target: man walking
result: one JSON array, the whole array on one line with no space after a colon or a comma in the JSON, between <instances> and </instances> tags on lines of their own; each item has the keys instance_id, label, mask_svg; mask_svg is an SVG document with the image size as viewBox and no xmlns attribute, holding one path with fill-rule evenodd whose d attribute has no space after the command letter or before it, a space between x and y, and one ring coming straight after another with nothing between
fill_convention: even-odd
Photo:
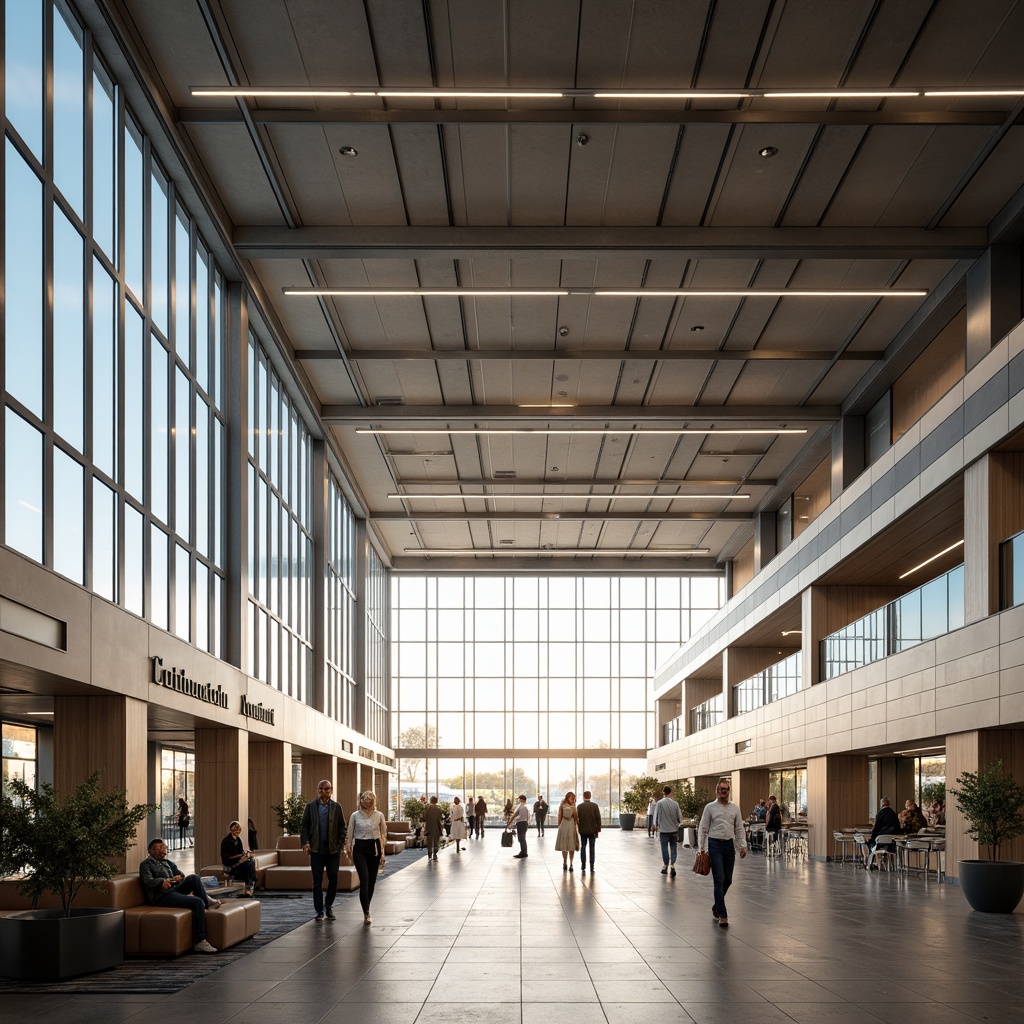
<instances>
[{"instance_id":1,"label":"man walking","mask_svg":"<svg viewBox=\"0 0 1024 1024\"><path fill-rule=\"evenodd\" d=\"M514 855L514 859L526 858L528 854L526 837L528 828L530 811L527 805L527 798L525 794L521 794L518 799L518 805L513 811L509 821L510 826L515 826L519 842L520 852Z\"/></svg>"},{"instance_id":2,"label":"man walking","mask_svg":"<svg viewBox=\"0 0 1024 1024\"><path fill-rule=\"evenodd\" d=\"M345 845L347 830L345 817L341 805L332 799L333 786L329 779L318 783L318 798L307 804L301 821L300 834L303 851L309 855L312 878L312 891L316 920L322 920L326 916L330 920L336 919L332 908L336 896L341 852ZM322 885L325 870L327 874L328 887L325 900Z\"/></svg>"},{"instance_id":3,"label":"man walking","mask_svg":"<svg viewBox=\"0 0 1024 1024\"><path fill-rule=\"evenodd\" d=\"M714 884L714 902L712 910L713 917L721 927L728 927L728 917L724 898L732 883L736 849L738 844L741 859L746 856L747 846L742 814L738 806L730 801L731 783L722 779L716 788L717 799L707 804L703 811L699 827L699 849L709 853Z\"/></svg>"},{"instance_id":4,"label":"man walking","mask_svg":"<svg viewBox=\"0 0 1024 1024\"><path fill-rule=\"evenodd\" d=\"M672 787L667 785L663 789L663 797L655 806L655 819L659 835L663 863L662 874L671 874L672 878L676 876L675 862L677 858L678 832L683 820L679 805L672 797Z\"/></svg>"},{"instance_id":5,"label":"man walking","mask_svg":"<svg viewBox=\"0 0 1024 1024\"><path fill-rule=\"evenodd\" d=\"M430 801L424 813L424 833L428 854L428 859L437 860L437 851L442 830L443 820L443 814L438 802L438 796L431 796Z\"/></svg>"},{"instance_id":6,"label":"man walking","mask_svg":"<svg viewBox=\"0 0 1024 1024\"><path fill-rule=\"evenodd\" d=\"M167 847L161 839L153 839L148 846L149 855L141 864L139 870L140 881L146 897L151 904L161 906L180 907L191 910L193 917L193 942L195 950L204 953L216 953L217 949L206 940L205 919L205 910L220 907L220 901L208 896L200 878L194 874L184 876L174 863L167 859Z\"/></svg>"},{"instance_id":7,"label":"man walking","mask_svg":"<svg viewBox=\"0 0 1024 1024\"><path fill-rule=\"evenodd\" d=\"M549 806L542 795L538 795L537 799L533 805L533 811L539 836L545 835L546 820L549 810Z\"/></svg>"},{"instance_id":8,"label":"man walking","mask_svg":"<svg viewBox=\"0 0 1024 1024\"><path fill-rule=\"evenodd\" d=\"M581 864L581 873L585 874L587 865L587 853L589 844L591 872L593 874L595 862L595 844L602 827L602 818L600 808L591 798L591 790L583 792L583 800L577 808L579 833L581 850L580 856Z\"/></svg>"},{"instance_id":9,"label":"man walking","mask_svg":"<svg viewBox=\"0 0 1024 1024\"><path fill-rule=\"evenodd\" d=\"M487 806L484 797L479 796L474 808L474 819L477 839L483 838L485 822L487 811Z\"/></svg>"}]
</instances>

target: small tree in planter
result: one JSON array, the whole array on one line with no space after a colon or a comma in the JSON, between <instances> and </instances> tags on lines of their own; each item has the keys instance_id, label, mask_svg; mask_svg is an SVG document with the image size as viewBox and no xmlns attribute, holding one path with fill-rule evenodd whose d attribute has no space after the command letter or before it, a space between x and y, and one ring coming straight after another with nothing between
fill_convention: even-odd
<instances>
[{"instance_id":1,"label":"small tree in planter","mask_svg":"<svg viewBox=\"0 0 1024 1024\"><path fill-rule=\"evenodd\" d=\"M621 801L621 807L625 815L620 811L620 827L625 830L629 830L635 827L635 820L637 815L646 813L651 800L659 798L662 794L662 785L657 778L643 775L636 778L629 789L622 794Z\"/></svg>"},{"instance_id":2,"label":"small tree in planter","mask_svg":"<svg viewBox=\"0 0 1024 1024\"><path fill-rule=\"evenodd\" d=\"M300 834L303 815L307 802L300 794L292 793L287 796L282 804L272 805L271 809L276 815L278 827L287 835L296 835Z\"/></svg>"},{"instance_id":3,"label":"small tree in planter","mask_svg":"<svg viewBox=\"0 0 1024 1024\"><path fill-rule=\"evenodd\" d=\"M0 959L4 964L4 973L14 977L37 980L61 978L105 969L122 963L124 943L123 910L108 908L77 908L72 905L84 886L102 892L117 870L116 861L124 857L134 843L138 825L156 809L156 804L129 805L123 790L105 791L99 785L100 772L95 772L69 794L59 797L48 783L37 790L18 779L9 780L3 798L3 847L0 869L24 872L19 887L35 908L43 894L53 891L61 900L61 910L35 909L0 919Z\"/></svg>"},{"instance_id":4,"label":"small tree in planter","mask_svg":"<svg viewBox=\"0 0 1024 1024\"><path fill-rule=\"evenodd\" d=\"M1019 786L1011 775L1003 773L1000 759L975 772L962 772L957 780L957 787L949 790L968 825L964 833L990 852L987 859L958 861L959 882L970 905L979 911L1012 913L1024 893L1024 862L999 860L1002 844L1024 834L1024 787Z\"/></svg>"},{"instance_id":5,"label":"small tree in planter","mask_svg":"<svg viewBox=\"0 0 1024 1024\"><path fill-rule=\"evenodd\" d=\"M699 819L705 806L710 800L708 791L702 787L695 790L690 780L683 780L673 785L673 795L679 805L684 821Z\"/></svg>"}]
</instances>

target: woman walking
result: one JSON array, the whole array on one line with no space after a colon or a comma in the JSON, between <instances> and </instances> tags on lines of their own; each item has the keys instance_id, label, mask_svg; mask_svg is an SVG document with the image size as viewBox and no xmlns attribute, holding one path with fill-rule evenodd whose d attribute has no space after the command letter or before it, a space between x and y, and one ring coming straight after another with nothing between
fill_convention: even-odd
<instances>
[{"instance_id":1,"label":"woman walking","mask_svg":"<svg viewBox=\"0 0 1024 1024\"><path fill-rule=\"evenodd\" d=\"M360 882L360 902L363 910L365 923L371 923L370 906L378 873L384 869L387 828L383 813L377 810L375 794L368 790L359 795L359 808L350 816L345 848L357 871Z\"/></svg>"},{"instance_id":2,"label":"woman walking","mask_svg":"<svg viewBox=\"0 0 1024 1024\"><path fill-rule=\"evenodd\" d=\"M580 847L578 821L578 813L576 807L576 798L574 792L568 791L558 808L558 827L555 845L555 850L562 852L563 864L563 871L573 872L573 861L575 853Z\"/></svg>"},{"instance_id":3,"label":"woman walking","mask_svg":"<svg viewBox=\"0 0 1024 1024\"><path fill-rule=\"evenodd\" d=\"M460 798L456 796L453 800L451 811L451 829L450 838L456 842L457 852L461 852L460 842L467 840L467 833L465 821L465 807L460 803Z\"/></svg>"},{"instance_id":4,"label":"woman walking","mask_svg":"<svg viewBox=\"0 0 1024 1024\"><path fill-rule=\"evenodd\" d=\"M179 797L178 802L177 823L179 831L179 848L185 848L187 833L190 823L190 815L189 806L183 797Z\"/></svg>"}]
</instances>

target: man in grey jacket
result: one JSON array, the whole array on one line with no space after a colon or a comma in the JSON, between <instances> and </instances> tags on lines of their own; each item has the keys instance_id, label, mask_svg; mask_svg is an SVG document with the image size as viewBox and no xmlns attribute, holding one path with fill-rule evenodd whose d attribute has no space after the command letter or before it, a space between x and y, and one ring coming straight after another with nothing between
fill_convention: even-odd
<instances>
[{"instance_id":1,"label":"man in grey jacket","mask_svg":"<svg viewBox=\"0 0 1024 1024\"><path fill-rule=\"evenodd\" d=\"M659 834L663 863L662 874L676 875L675 865L677 856L678 838L678 831L683 820L679 804L671 797L673 787L666 785L663 790L663 797L657 804L655 810L655 818Z\"/></svg>"},{"instance_id":2,"label":"man in grey jacket","mask_svg":"<svg viewBox=\"0 0 1024 1024\"><path fill-rule=\"evenodd\" d=\"M583 800L577 808L581 853L580 851L581 873L585 873L587 865L587 852L589 844L591 871L593 875L595 860L595 844L602 827L602 820L600 808L591 798L592 792L588 790L583 792Z\"/></svg>"},{"instance_id":3,"label":"man in grey jacket","mask_svg":"<svg viewBox=\"0 0 1024 1024\"><path fill-rule=\"evenodd\" d=\"M345 845L347 829L345 816L341 805L331 799L333 788L331 780L322 780L318 785L318 798L308 803L304 811L300 831L302 848L310 857L313 898L316 920L322 920L325 916L332 921L335 916L332 909L337 890L341 851ZM328 886L325 901L322 884L325 869L327 873Z\"/></svg>"},{"instance_id":4,"label":"man in grey jacket","mask_svg":"<svg viewBox=\"0 0 1024 1024\"><path fill-rule=\"evenodd\" d=\"M200 878L194 874L184 876L175 863L167 859L167 847L161 839L153 839L148 846L149 855L141 864L139 870L140 881L147 900L153 905L178 907L189 909L193 916L193 942L195 950L206 953L216 953L217 949L205 939L205 910L220 907L220 902L207 894Z\"/></svg>"}]
</instances>

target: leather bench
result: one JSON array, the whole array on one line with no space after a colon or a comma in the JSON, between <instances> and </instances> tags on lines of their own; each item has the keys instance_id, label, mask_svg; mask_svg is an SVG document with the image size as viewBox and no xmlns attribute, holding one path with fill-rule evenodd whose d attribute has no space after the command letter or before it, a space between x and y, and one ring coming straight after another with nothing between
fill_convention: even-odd
<instances>
[{"instance_id":1,"label":"leather bench","mask_svg":"<svg viewBox=\"0 0 1024 1024\"><path fill-rule=\"evenodd\" d=\"M264 885L267 890L295 890L310 891L312 883L309 857L301 848L300 836L283 836L279 838L276 852L278 860L276 865L266 867L264 875ZM359 887L358 875L349 857L342 851L340 858L338 881L338 891L356 891ZM326 871L323 873L322 888L327 889Z\"/></svg>"}]
</instances>

